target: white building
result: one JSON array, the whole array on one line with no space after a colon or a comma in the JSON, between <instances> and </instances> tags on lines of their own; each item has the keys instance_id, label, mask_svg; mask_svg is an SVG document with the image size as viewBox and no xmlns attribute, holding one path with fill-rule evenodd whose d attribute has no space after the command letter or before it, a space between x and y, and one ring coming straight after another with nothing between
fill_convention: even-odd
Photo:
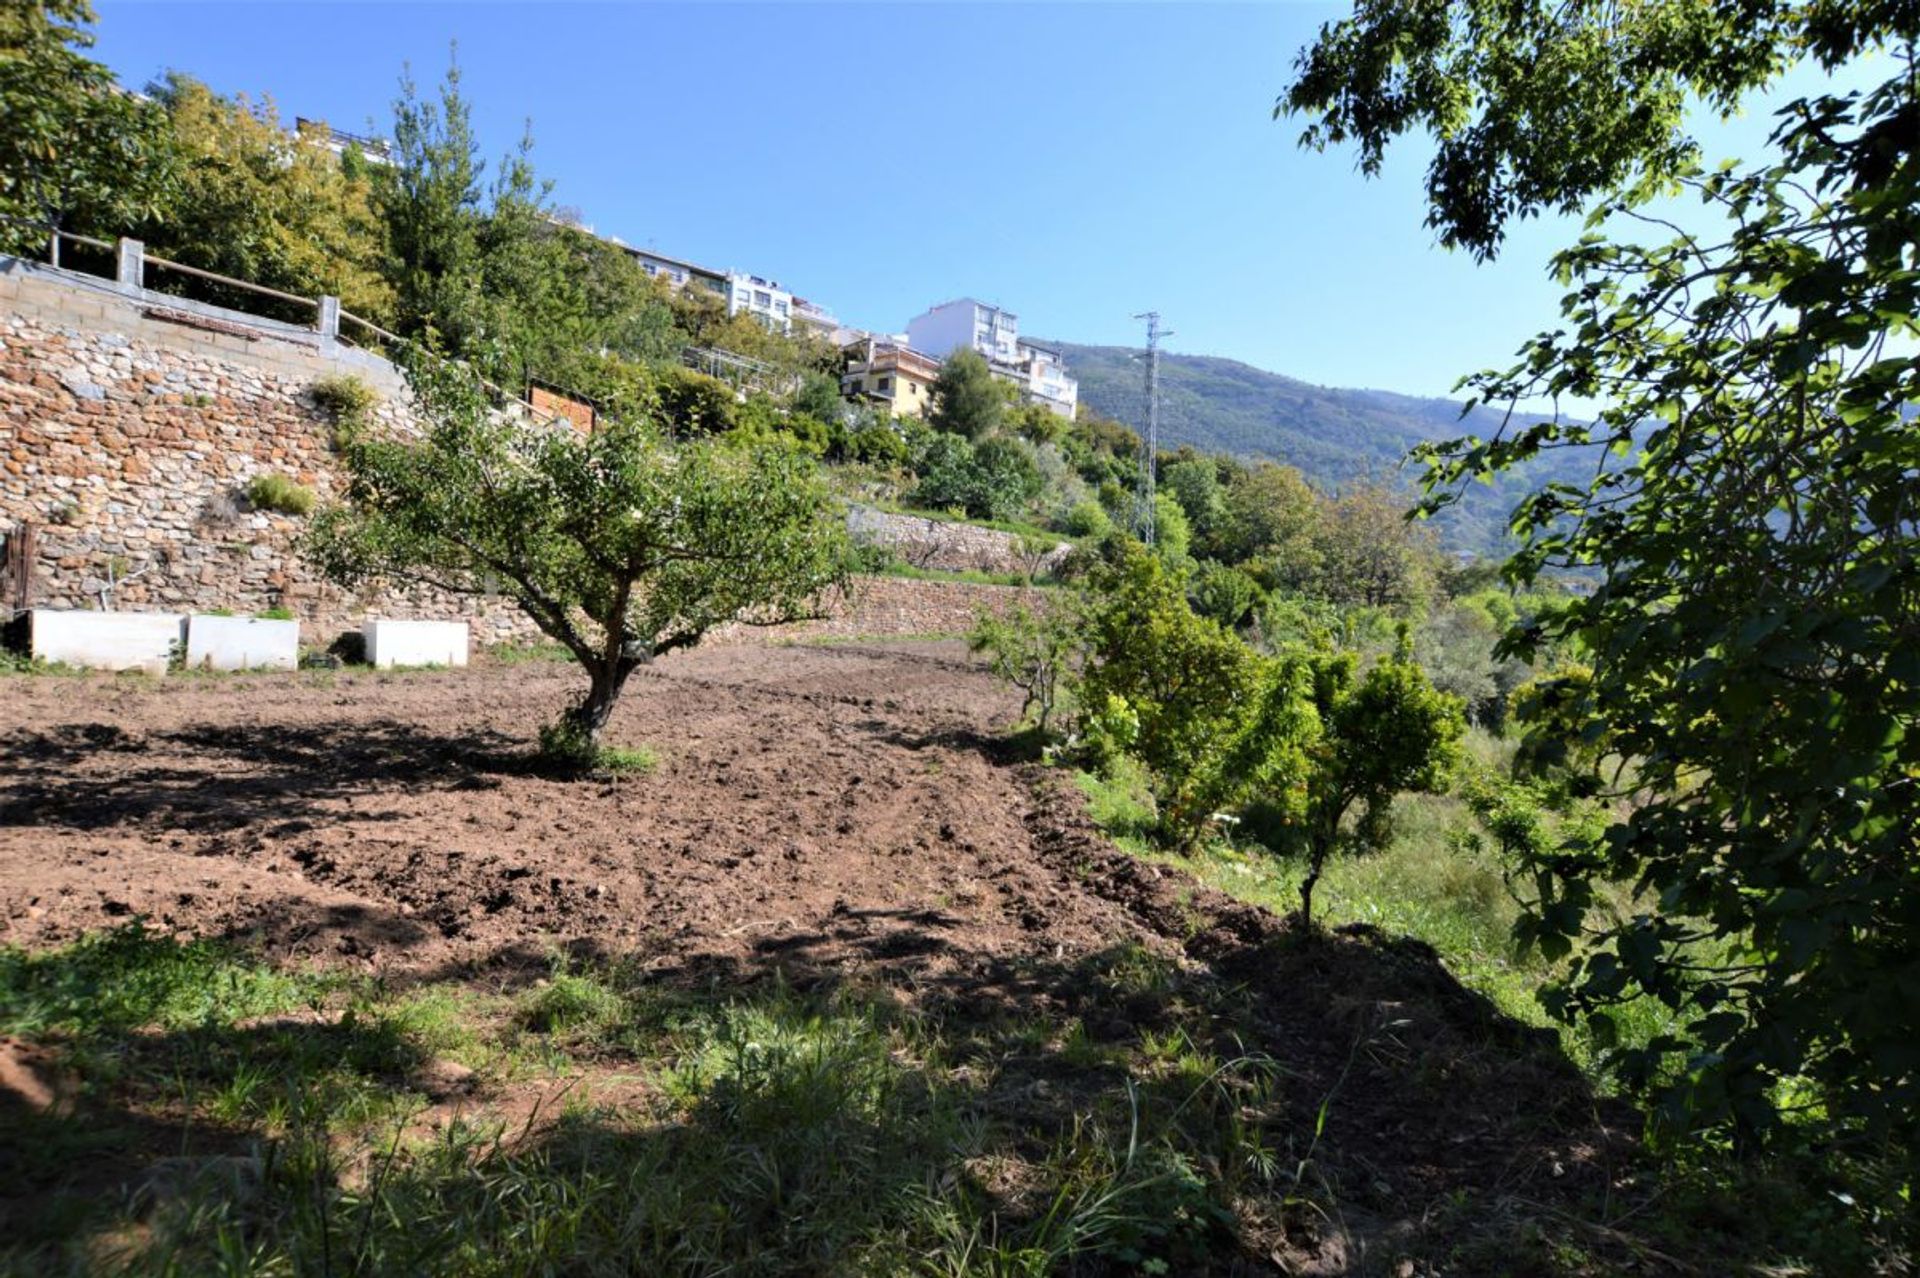
<instances>
[{"instance_id":1,"label":"white building","mask_svg":"<svg viewBox=\"0 0 1920 1278\"><path fill-rule=\"evenodd\" d=\"M747 313L784 333L792 329L793 295L780 287L778 283L758 276L732 272L728 277L727 298L729 315Z\"/></svg>"},{"instance_id":2,"label":"white building","mask_svg":"<svg viewBox=\"0 0 1920 1278\"><path fill-rule=\"evenodd\" d=\"M1067 373L1064 363L1058 350L1022 339L1017 346L1019 361L1026 369L1026 392L1030 401L1040 403L1059 415L1071 419L1077 408L1077 381Z\"/></svg>"},{"instance_id":3,"label":"white building","mask_svg":"<svg viewBox=\"0 0 1920 1278\"><path fill-rule=\"evenodd\" d=\"M1020 387L1027 401L1043 405L1059 415L1072 418L1077 404L1077 382L1068 375L1057 351L1019 338L1016 314L967 297L935 306L908 322L907 345L943 360L955 351L969 346L984 356L995 376Z\"/></svg>"}]
</instances>

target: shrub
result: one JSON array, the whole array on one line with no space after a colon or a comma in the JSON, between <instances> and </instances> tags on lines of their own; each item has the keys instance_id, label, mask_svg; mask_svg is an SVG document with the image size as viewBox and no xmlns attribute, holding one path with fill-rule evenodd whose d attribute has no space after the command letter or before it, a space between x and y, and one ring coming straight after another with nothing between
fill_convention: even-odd
<instances>
[{"instance_id":1,"label":"shrub","mask_svg":"<svg viewBox=\"0 0 1920 1278\"><path fill-rule=\"evenodd\" d=\"M1102 506L1096 500L1085 500L1076 504L1067 511L1063 521L1063 529L1068 535L1098 541L1112 531L1112 521Z\"/></svg>"},{"instance_id":2,"label":"shrub","mask_svg":"<svg viewBox=\"0 0 1920 1278\"><path fill-rule=\"evenodd\" d=\"M309 387L309 395L317 407L336 423L365 420L379 403L379 394L362 379L352 374L332 374L316 379Z\"/></svg>"},{"instance_id":3,"label":"shrub","mask_svg":"<svg viewBox=\"0 0 1920 1278\"><path fill-rule=\"evenodd\" d=\"M982 612L969 639L970 651L989 654L989 671L1023 691L1025 698L1020 711L1023 722L1030 712L1037 712L1036 727L1045 735L1063 679L1068 675L1080 643L1078 611L1063 598L1038 611L1018 603L1000 615Z\"/></svg>"},{"instance_id":4,"label":"shrub","mask_svg":"<svg viewBox=\"0 0 1920 1278\"><path fill-rule=\"evenodd\" d=\"M282 474L268 472L256 475L247 483L246 494L249 503L256 509L303 517L311 513L316 505L316 497L312 491Z\"/></svg>"},{"instance_id":5,"label":"shrub","mask_svg":"<svg viewBox=\"0 0 1920 1278\"><path fill-rule=\"evenodd\" d=\"M1097 596L1089 614L1087 670L1080 683L1080 699L1085 706L1107 706L1109 696L1119 696L1138 718L1137 755L1156 773L1163 796L1183 793L1206 766L1212 752L1234 735L1259 675L1255 653L1217 623L1194 614L1175 578L1138 542L1123 541L1115 549L1115 561L1096 572L1093 584Z\"/></svg>"}]
</instances>

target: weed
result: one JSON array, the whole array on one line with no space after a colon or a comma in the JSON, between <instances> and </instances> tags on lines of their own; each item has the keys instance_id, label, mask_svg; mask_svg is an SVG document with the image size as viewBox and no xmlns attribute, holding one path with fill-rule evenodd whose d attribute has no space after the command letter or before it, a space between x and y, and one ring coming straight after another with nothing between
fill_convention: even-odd
<instances>
[{"instance_id":1,"label":"weed","mask_svg":"<svg viewBox=\"0 0 1920 1278\"><path fill-rule=\"evenodd\" d=\"M276 512L301 517L311 514L318 500L312 491L284 475L273 472L264 472L255 476L248 482L245 492L248 501L255 509Z\"/></svg>"}]
</instances>

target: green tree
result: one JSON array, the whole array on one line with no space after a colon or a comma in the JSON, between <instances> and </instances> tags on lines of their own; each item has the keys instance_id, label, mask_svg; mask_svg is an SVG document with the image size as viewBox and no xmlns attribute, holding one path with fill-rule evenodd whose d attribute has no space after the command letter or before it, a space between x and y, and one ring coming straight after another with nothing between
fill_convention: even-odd
<instances>
[{"instance_id":1,"label":"green tree","mask_svg":"<svg viewBox=\"0 0 1920 1278\"><path fill-rule=\"evenodd\" d=\"M166 213L139 228L149 247L166 257L253 283L305 296L334 294L350 312L384 322L389 320L395 294L382 273L387 228L375 203L370 166L336 156L318 135L288 133L271 102L220 97L192 77L173 72L151 92L167 113L179 166L177 194Z\"/></svg>"},{"instance_id":2,"label":"green tree","mask_svg":"<svg viewBox=\"0 0 1920 1278\"><path fill-rule=\"evenodd\" d=\"M1404 649L1391 660L1378 663L1357 679L1352 653L1327 654L1313 659L1312 696L1319 731L1307 751L1299 826L1309 866L1301 885L1301 920L1311 923L1313 893L1328 859L1340 849L1371 850L1385 847L1392 835L1391 811L1400 792L1440 792L1447 788L1465 726L1459 699L1436 690Z\"/></svg>"},{"instance_id":3,"label":"green tree","mask_svg":"<svg viewBox=\"0 0 1920 1278\"><path fill-rule=\"evenodd\" d=\"M1313 593L1338 604L1410 611L1423 607L1431 595L1440 560L1430 526L1409 521L1406 513L1410 498L1387 486L1362 482L1326 505L1311 532L1314 564Z\"/></svg>"},{"instance_id":4,"label":"green tree","mask_svg":"<svg viewBox=\"0 0 1920 1278\"><path fill-rule=\"evenodd\" d=\"M1296 468L1263 461L1237 473L1225 490L1223 523L1216 538L1218 555L1224 562L1238 564L1260 559L1269 588L1305 589L1319 569L1316 536L1323 512L1321 499Z\"/></svg>"},{"instance_id":5,"label":"green tree","mask_svg":"<svg viewBox=\"0 0 1920 1278\"><path fill-rule=\"evenodd\" d=\"M1094 572L1086 623L1087 659L1077 696L1082 706L1099 707L1118 697L1138 716L1134 752L1153 771L1160 794L1177 811L1192 811L1184 796L1207 775L1217 753L1234 734L1261 673L1254 652L1217 623L1193 613L1178 579L1139 543L1124 539L1115 545L1115 560Z\"/></svg>"},{"instance_id":6,"label":"green tree","mask_svg":"<svg viewBox=\"0 0 1920 1278\"><path fill-rule=\"evenodd\" d=\"M346 501L319 515L308 548L330 579L348 585L385 578L473 596L503 591L543 632L571 652L590 677L587 692L567 712L553 738L585 760L598 754L600 733L632 671L668 652L694 645L714 626L732 620L769 625L817 614L820 592L845 582L849 559L843 524L813 463L790 448L738 449L718 440L674 445L650 422L610 418L588 433L529 425L515 414L501 413L466 370L420 359L409 377L429 429L416 441L353 432L345 441Z\"/></svg>"},{"instance_id":7,"label":"green tree","mask_svg":"<svg viewBox=\"0 0 1920 1278\"><path fill-rule=\"evenodd\" d=\"M1855 0L1759 3L1734 9L1697 0L1631 7L1585 2L1548 9L1459 0L1415 9L1376 5L1323 34L1286 101L1319 114L1317 140L1357 139L1369 164L1398 132L1425 127L1441 134L1429 216L1446 237L1489 254L1510 217L1594 201L1592 234L1557 258L1564 322L1527 346L1516 369L1475 379L1477 393L1494 402L1589 397L1601 406L1588 424L1516 412L1512 430L1431 450L1431 501L1549 449L1606 444L1618 457L1585 487L1555 486L1532 495L1516 517L1523 545L1506 570L1522 583L1564 566L1600 577L1597 590L1563 600L1507 635L1507 650L1523 657L1564 641L1591 655L1590 677L1567 685L1553 720L1581 741L1605 740L1634 763L1626 793L1589 779L1618 815L1604 836L1567 839L1522 860L1537 889L1525 935L1573 963L1548 1005L1609 1039L1614 1004L1648 994L1682 1014L1686 1032L1618 1048L1613 1062L1677 1124L1759 1134L1776 1128L1793 1089L1811 1090L1827 1123L1912 1145L1920 1108L1920 843L1920 560L1914 488L1920 221L1914 8ZM1891 49L1889 76L1870 92L1819 92L1785 106L1765 164L1700 171L1679 126L1689 91L1725 109L1804 54L1831 71L1874 49ZM1637 884L1650 908L1598 921L1600 936L1575 951L1604 878ZM1686 231L1640 210L1656 178L1700 200ZM1636 222L1657 232L1651 245L1616 242L1618 227Z\"/></svg>"},{"instance_id":8,"label":"green tree","mask_svg":"<svg viewBox=\"0 0 1920 1278\"><path fill-rule=\"evenodd\" d=\"M993 433L1000 425L1007 409L1007 402L984 357L969 347L951 354L943 364L931 390L931 409L928 419L935 428L978 442Z\"/></svg>"},{"instance_id":9,"label":"green tree","mask_svg":"<svg viewBox=\"0 0 1920 1278\"><path fill-rule=\"evenodd\" d=\"M1220 481L1218 468L1210 458L1195 457L1164 466L1159 477L1159 488L1177 502L1185 515L1194 541L1208 552L1214 549L1216 536L1222 531L1226 518L1226 490Z\"/></svg>"},{"instance_id":10,"label":"green tree","mask_svg":"<svg viewBox=\"0 0 1920 1278\"><path fill-rule=\"evenodd\" d=\"M109 69L79 52L93 45L93 12L86 0L23 0L0 8L0 218L0 250L19 253L46 251L49 229L75 230L108 238L125 232L168 207L176 171L164 110L118 88Z\"/></svg>"},{"instance_id":11,"label":"green tree","mask_svg":"<svg viewBox=\"0 0 1920 1278\"><path fill-rule=\"evenodd\" d=\"M1038 608L1017 602L1001 613L982 611L968 640L971 652L988 654L990 672L1011 683L1025 695L1020 713L1023 722L1033 713L1037 730L1044 738L1064 682L1071 676L1081 642L1079 609L1070 597L1062 594Z\"/></svg>"},{"instance_id":12,"label":"green tree","mask_svg":"<svg viewBox=\"0 0 1920 1278\"><path fill-rule=\"evenodd\" d=\"M410 74L403 74L393 109L390 164L379 168L378 195L389 233L388 278L395 291L401 333L412 336L434 328L454 353L462 353L482 335L478 237L483 214L481 178L484 167L471 126L470 107L461 92L458 64L450 64L436 101L422 99Z\"/></svg>"}]
</instances>

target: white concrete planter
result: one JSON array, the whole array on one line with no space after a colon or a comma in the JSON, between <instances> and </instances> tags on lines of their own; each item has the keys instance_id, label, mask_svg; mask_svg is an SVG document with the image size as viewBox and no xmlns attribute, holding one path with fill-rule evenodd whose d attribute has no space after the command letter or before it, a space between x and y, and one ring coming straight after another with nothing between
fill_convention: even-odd
<instances>
[{"instance_id":1,"label":"white concrete planter","mask_svg":"<svg viewBox=\"0 0 1920 1278\"><path fill-rule=\"evenodd\" d=\"M367 622L364 627L366 661L377 667L412 666L436 666L465 667L468 663L468 624L462 622L401 621L381 620Z\"/></svg>"},{"instance_id":2,"label":"white concrete planter","mask_svg":"<svg viewBox=\"0 0 1920 1278\"><path fill-rule=\"evenodd\" d=\"M156 675L165 674L176 646L183 642L185 617L174 614L35 609L30 614L30 655L38 659L79 667L115 671L140 669Z\"/></svg>"},{"instance_id":3,"label":"white concrete planter","mask_svg":"<svg viewBox=\"0 0 1920 1278\"><path fill-rule=\"evenodd\" d=\"M292 670L298 665L299 622L292 620L276 620L194 614L188 619L185 665L192 670L250 670L259 669Z\"/></svg>"}]
</instances>

